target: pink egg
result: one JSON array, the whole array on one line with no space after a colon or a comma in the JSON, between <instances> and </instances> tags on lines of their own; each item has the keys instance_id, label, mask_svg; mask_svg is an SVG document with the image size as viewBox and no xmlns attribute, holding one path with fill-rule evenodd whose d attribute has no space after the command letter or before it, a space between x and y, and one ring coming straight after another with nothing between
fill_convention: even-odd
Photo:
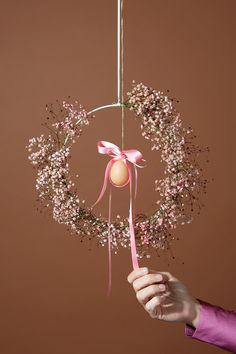
<instances>
[{"instance_id":1,"label":"pink egg","mask_svg":"<svg viewBox=\"0 0 236 354\"><path fill-rule=\"evenodd\" d=\"M126 185L129 181L129 173L128 168L125 161L123 160L117 160L112 166L109 177L110 181L114 186L118 187L122 187Z\"/></svg>"}]
</instances>

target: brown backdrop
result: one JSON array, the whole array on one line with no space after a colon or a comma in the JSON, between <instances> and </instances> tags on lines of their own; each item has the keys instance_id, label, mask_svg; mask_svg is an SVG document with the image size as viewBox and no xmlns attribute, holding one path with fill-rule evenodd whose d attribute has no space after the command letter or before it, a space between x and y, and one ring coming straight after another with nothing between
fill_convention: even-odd
<instances>
[{"instance_id":1,"label":"brown backdrop","mask_svg":"<svg viewBox=\"0 0 236 354\"><path fill-rule=\"evenodd\" d=\"M29 138L46 132L41 125L45 112L45 104L70 95L81 102L88 109L114 102L116 98L116 1L72 1L50 0L46 1L2 0L0 12L1 84L1 211L1 307L0 354L29 354L122 353L204 353L218 353L219 349L184 337L184 325L159 322L151 319L138 303L126 277L132 269L129 250L121 249L119 255L113 255L113 271L112 298L106 299L108 255L105 248L94 247L89 251L89 244L81 244L78 238L69 234L64 226L57 224L49 214L39 214L36 210L35 172L27 159L28 154L25 148ZM125 46L124 62L125 92L130 91L132 79L163 91L169 89L171 95L180 99L179 107L185 125L190 124L196 132L198 143L211 148L210 163L205 170L208 177L215 177L204 197L205 208L192 224L175 230L181 240L171 245L176 259L172 261L168 254L141 261L141 266L147 265L156 270L169 271L184 281L193 295L227 308L235 308L236 287L234 282L235 230L235 165L234 147L235 141L235 16L236 4L234 0L166 1L149 1L130 0L125 2L124 14ZM97 153L96 142L101 139L120 144L120 109L98 111L95 121L74 146L71 168L80 175L78 187L81 197L92 203L97 198L102 182L104 169L107 159ZM153 191L154 180L164 172L158 153L150 151L149 142L141 137L139 126L128 110L125 122L125 144L127 148L135 147L142 151L148 162L148 168L139 171L138 212L151 208L156 196ZM119 212L124 216L128 213L128 195L127 190L114 190L114 213ZM107 197L96 209L107 216Z\"/></svg>"}]
</instances>

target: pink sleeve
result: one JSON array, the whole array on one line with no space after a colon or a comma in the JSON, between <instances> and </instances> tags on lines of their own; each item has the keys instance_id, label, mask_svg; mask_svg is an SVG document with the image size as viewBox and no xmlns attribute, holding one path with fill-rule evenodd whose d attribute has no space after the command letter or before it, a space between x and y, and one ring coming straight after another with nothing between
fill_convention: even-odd
<instances>
[{"instance_id":1,"label":"pink sleeve","mask_svg":"<svg viewBox=\"0 0 236 354\"><path fill-rule=\"evenodd\" d=\"M202 306L200 314L199 321L198 325L196 329L188 325L185 326L185 334L192 338L212 344L226 350L236 353L236 311L225 310L221 307L212 305L202 300L198 299Z\"/></svg>"}]
</instances>

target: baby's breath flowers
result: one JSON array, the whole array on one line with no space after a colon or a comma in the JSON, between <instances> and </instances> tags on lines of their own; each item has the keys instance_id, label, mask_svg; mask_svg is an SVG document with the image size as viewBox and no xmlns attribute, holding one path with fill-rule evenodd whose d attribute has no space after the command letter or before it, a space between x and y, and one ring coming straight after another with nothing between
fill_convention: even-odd
<instances>
[{"instance_id":1,"label":"baby's breath flowers","mask_svg":"<svg viewBox=\"0 0 236 354\"><path fill-rule=\"evenodd\" d=\"M135 115L140 121L142 136L150 141L152 150L160 150L161 156L161 161L165 162L164 179L156 180L154 189L159 195L159 199L156 203L156 207L150 215L144 213L135 215L135 235L138 254L138 258L150 257L150 248L158 250L168 248L170 242L174 237L171 231L179 225L192 222L194 209L199 214L203 205L200 199L200 195L206 192L207 179L203 179L202 172L198 159L200 153L209 151L208 147L203 149L194 144L195 136L191 127L183 128L180 114L174 106L174 99L141 83L137 84L133 80L132 91L127 93L127 99L124 103ZM68 230L84 239L96 240L98 245L106 246L108 237L108 221L101 216L97 217L78 195L69 168L70 153L72 145L81 135L84 127L90 124L96 115L88 113L77 101L70 103L63 101L61 105L57 100L56 108L52 105L46 107L48 115L47 120L43 125L49 129L49 134L30 139L26 147L30 153L29 160L37 169L36 188L39 197L38 201L42 202L43 207L51 207L53 218L58 222L68 226ZM130 247L129 223L127 218L122 219L118 216L110 226L110 234L112 238L112 249L117 253L119 246Z\"/></svg>"}]
</instances>

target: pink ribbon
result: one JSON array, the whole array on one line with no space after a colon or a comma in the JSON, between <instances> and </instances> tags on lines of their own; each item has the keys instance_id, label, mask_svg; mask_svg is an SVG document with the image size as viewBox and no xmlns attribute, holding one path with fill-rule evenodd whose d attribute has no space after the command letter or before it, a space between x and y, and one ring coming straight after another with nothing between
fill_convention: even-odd
<instances>
[{"instance_id":1,"label":"pink ribbon","mask_svg":"<svg viewBox=\"0 0 236 354\"><path fill-rule=\"evenodd\" d=\"M122 150L116 145L106 141L99 141L97 144L98 152L102 154L106 154L113 157L108 163L106 167L103 185L99 196L96 202L92 205L91 209L101 200L106 190L109 174L113 164L118 160L124 160L128 168L129 178L126 184L130 183L130 197L129 220L130 240L131 248L132 264L134 269L139 267L137 256L137 253L135 239L134 224L135 204L137 192L137 167L141 168L145 167L137 164L139 160L146 161L142 157L142 153L134 149L126 150ZM110 233L111 213L112 187L110 184L109 200L108 237L109 268L108 296L110 295L111 289L111 237ZM132 202L132 179L131 164L133 164L135 173L135 189L134 202Z\"/></svg>"}]
</instances>

